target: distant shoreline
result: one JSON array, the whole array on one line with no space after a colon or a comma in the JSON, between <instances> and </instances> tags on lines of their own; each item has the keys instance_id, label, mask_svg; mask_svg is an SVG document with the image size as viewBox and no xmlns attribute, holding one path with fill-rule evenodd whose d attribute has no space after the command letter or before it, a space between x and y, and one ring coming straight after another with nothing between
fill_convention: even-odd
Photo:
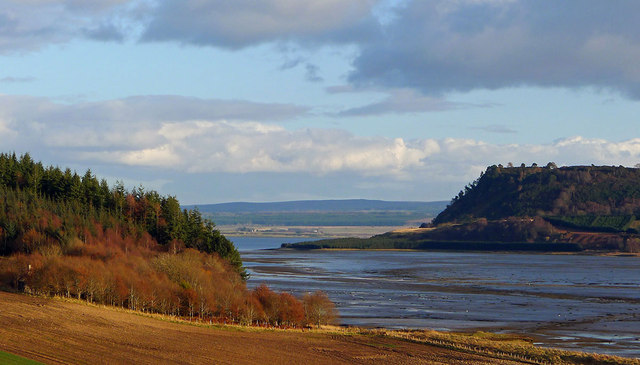
<instances>
[{"instance_id":1,"label":"distant shoreline","mask_svg":"<svg viewBox=\"0 0 640 365\"><path fill-rule=\"evenodd\" d=\"M512 242L490 241L460 241L407 239L407 237L398 237L382 235L365 238L356 238L352 237L342 238L331 238L312 241L292 243L283 243L279 249L312 250L368 250L391 251L421 251L444 252L481 252L538 254L561 254L607 256L617 256L640 257L640 253L620 250L593 249L585 248L578 243L538 242Z\"/></svg>"},{"instance_id":2,"label":"distant shoreline","mask_svg":"<svg viewBox=\"0 0 640 365\"><path fill-rule=\"evenodd\" d=\"M320 239L341 238L353 237L360 238L367 238L393 230L410 228L411 227L391 226L283 226L245 225L220 225L215 227L224 235L233 239L233 237L254 237L277 238L316 238Z\"/></svg>"},{"instance_id":3,"label":"distant shoreline","mask_svg":"<svg viewBox=\"0 0 640 365\"><path fill-rule=\"evenodd\" d=\"M308 249L384 249L407 250L434 251L446 251L461 252L465 251L488 252L582 252L586 251L578 244L573 243L521 242L477 241L418 240L407 239L403 237L373 236L373 237L364 239L360 238L342 238L328 239L309 242L303 242L288 244L283 244L281 248Z\"/></svg>"},{"instance_id":4,"label":"distant shoreline","mask_svg":"<svg viewBox=\"0 0 640 365\"><path fill-rule=\"evenodd\" d=\"M586 250L582 251L542 251L494 250L465 250L455 249L451 250L439 249L412 249L390 248L317 248L295 247L282 247L278 248L273 248L269 250L274 250L319 251L385 251L408 252L441 252L464 253L486 253L509 254L530 254L553 255L573 255L596 256L627 257L640 257L640 253L632 253L620 251L619 252L599 251Z\"/></svg>"}]
</instances>

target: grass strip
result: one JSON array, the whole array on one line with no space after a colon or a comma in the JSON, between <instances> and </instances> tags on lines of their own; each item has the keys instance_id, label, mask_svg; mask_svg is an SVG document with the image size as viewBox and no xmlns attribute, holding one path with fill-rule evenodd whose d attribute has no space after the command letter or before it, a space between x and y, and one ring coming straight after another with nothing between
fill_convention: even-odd
<instances>
[{"instance_id":1,"label":"grass strip","mask_svg":"<svg viewBox=\"0 0 640 365\"><path fill-rule=\"evenodd\" d=\"M42 365L42 363L29 359L25 358L9 353L0 350L0 364L11 365Z\"/></svg>"}]
</instances>

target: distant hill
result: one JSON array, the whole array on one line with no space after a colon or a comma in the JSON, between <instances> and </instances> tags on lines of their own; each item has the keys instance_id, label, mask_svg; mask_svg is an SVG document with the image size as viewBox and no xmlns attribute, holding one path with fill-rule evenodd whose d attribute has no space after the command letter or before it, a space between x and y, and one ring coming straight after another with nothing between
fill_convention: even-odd
<instances>
[{"instance_id":1,"label":"distant hill","mask_svg":"<svg viewBox=\"0 0 640 365\"><path fill-rule=\"evenodd\" d=\"M552 217L570 217L589 216L593 217L612 216L640 216L640 169L634 168L599 166L578 166L557 168L551 163L544 167L513 167L491 166L475 181L467 186L454 198L449 206L435 218L434 223L439 224L449 222L463 222L479 218L496 219L511 217L535 216Z\"/></svg>"},{"instance_id":2,"label":"distant hill","mask_svg":"<svg viewBox=\"0 0 640 365\"><path fill-rule=\"evenodd\" d=\"M215 204L189 205L184 207L190 209L197 208L202 214L215 221L217 225L273 225L296 226L400 226L432 219L448 205L446 201L427 202L405 201L390 201L355 199L348 200L311 200L259 203L239 202Z\"/></svg>"},{"instance_id":3,"label":"distant hill","mask_svg":"<svg viewBox=\"0 0 640 365\"><path fill-rule=\"evenodd\" d=\"M376 210L379 211L413 211L439 213L447 205L446 201L427 202L405 201L391 201L356 199L348 199L344 200L307 200L259 203L243 202L235 202L215 204L203 204L184 206L187 208L193 208L197 207L201 212L216 213L224 212L229 213L272 212L343 212L366 211Z\"/></svg>"}]
</instances>

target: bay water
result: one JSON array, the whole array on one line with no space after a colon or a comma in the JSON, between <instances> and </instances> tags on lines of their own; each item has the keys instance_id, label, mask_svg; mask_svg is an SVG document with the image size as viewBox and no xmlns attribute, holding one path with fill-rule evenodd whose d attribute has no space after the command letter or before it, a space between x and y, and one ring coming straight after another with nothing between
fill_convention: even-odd
<instances>
[{"instance_id":1,"label":"bay water","mask_svg":"<svg viewBox=\"0 0 640 365\"><path fill-rule=\"evenodd\" d=\"M300 296L307 292L322 290L335 302L343 325L397 329L406 328L465 331L483 330L502 333L514 333L528 335L541 345L640 358L640 257L498 253L405 251L323 250L278 250L281 244L310 240L303 238L229 237L237 246L250 275L247 286L252 287L265 283L275 290L288 292Z\"/></svg>"}]
</instances>

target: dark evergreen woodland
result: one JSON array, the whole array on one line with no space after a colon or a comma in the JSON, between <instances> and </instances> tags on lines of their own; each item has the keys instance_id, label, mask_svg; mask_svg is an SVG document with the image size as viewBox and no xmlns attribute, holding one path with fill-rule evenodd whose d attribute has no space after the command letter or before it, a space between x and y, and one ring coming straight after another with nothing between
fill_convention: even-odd
<instances>
[{"instance_id":1,"label":"dark evergreen woodland","mask_svg":"<svg viewBox=\"0 0 640 365\"><path fill-rule=\"evenodd\" d=\"M0 212L0 253L7 255L18 252L32 253L44 246L57 245L64 250L76 239L86 242L88 236L97 236L96 224L100 224L101 230L116 228L122 236L129 235L137 238L147 236L168 249L191 248L208 253L216 253L228 261L239 271L243 270L239 254L231 242L218 232L210 220L204 219L197 210L181 210L178 200L173 196L164 197L153 191L147 191L141 186L127 192L120 182L111 188L104 179L99 181L88 169L82 177L68 169L64 170L34 162L28 154L19 157L0 153L0 200L2 208Z\"/></svg>"},{"instance_id":2,"label":"dark evergreen woodland","mask_svg":"<svg viewBox=\"0 0 640 365\"><path fill-rule=\"evenodd\" d=\"M478 179L466 187L452 200L450 205L434 220L433 224L470 221L479 218L486 218L492 220L510 217L538 216L549 217L575 222L575 217L593 217L590 221L598 221L598 224L626 222L633 216L640 216L640 169L634 168L599 166L578 166L557 168L552 162L544 167L522 165L517 167L490 166Z\"/></svg>"}]
</instances>

